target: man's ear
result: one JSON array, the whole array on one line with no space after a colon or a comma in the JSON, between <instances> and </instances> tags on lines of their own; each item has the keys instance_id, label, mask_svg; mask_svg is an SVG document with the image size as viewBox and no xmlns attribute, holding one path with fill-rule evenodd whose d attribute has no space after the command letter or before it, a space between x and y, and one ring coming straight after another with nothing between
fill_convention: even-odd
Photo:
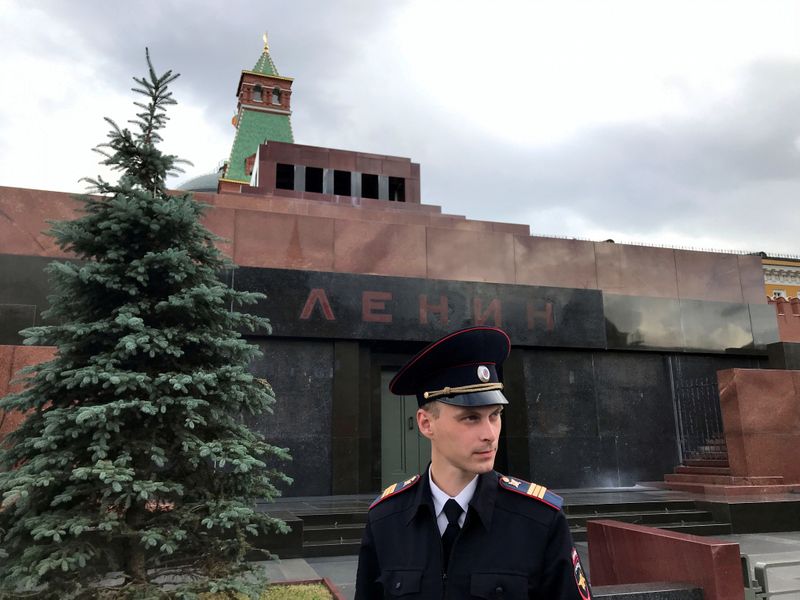
<instances>
[{"instance_id":1,"label":"man's ear","mask_svg":"<svg viewBox=\"0 0 800 600\"><path fill-rule=\"evenodd\" d=\"M423 436L429 439L433 439L432 421L434 417L431 413L421 408L419 408L416 414L418 429Z\"/></svg>"}]
</instances>

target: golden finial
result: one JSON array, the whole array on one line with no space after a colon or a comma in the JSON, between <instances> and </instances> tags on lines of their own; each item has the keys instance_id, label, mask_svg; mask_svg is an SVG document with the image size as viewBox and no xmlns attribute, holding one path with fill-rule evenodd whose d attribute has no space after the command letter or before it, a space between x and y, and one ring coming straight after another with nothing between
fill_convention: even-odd
<instances>
[{"instance_id":1,"label":"golden finial","mask_svg":"<svg viewBox=\"0 0 800 600\"><path fill-rule=\"evenodd\" d=\"M264 52L268 52L269 51L269 47L268 40L267 32L264 32L263 36L262 37L264 44Z\"/></svg>"}]
</instances>

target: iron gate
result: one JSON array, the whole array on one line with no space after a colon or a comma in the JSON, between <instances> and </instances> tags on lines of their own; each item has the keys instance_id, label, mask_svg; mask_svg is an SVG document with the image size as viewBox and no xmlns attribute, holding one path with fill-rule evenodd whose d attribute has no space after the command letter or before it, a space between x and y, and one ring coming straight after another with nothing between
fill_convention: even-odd
<instances>
[{"instance_id":1,"label":"iron gate","mask_svg":"<svg viewBox=\"0 0 800 600\"><path fill-rule=\"evenodd\" d=\"M703 377L687 380L678 380L673 382L677 417L681 460L727 460L727 451L723 429L718 386L716 377Z\"/></svg>"}]
</instances>

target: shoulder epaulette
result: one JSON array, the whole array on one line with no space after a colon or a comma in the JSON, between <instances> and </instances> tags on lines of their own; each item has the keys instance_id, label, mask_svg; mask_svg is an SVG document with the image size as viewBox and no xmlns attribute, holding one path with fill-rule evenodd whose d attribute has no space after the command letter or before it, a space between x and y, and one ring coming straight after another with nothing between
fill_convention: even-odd
<instances>
[{"instance_id":1,"label":"shoulder epaulette","mask_svg":"<svg viewBox=\"0 0 800 600\"><path fill-rule=\"evenodd\" d=\"M564 501L560 496L550 491L546 487L531 483L518 479L502 475L498 477L499 486L505 489L537 500L558 510L562 508Z\"/></svg>"},{"instance_id":2,"label":"shoulder epaulette","mask_svg":"<svg viewBox=\"0 0 800 600\"><path fill-rule=\"evenodd\" d=\"M418 474L404 481L395 483L387 487L372 503L369 508L371 509L386 499L396 495L403 491L407 490L414 486L421 478L419 474Z\"/></svg>"}]
</instances>

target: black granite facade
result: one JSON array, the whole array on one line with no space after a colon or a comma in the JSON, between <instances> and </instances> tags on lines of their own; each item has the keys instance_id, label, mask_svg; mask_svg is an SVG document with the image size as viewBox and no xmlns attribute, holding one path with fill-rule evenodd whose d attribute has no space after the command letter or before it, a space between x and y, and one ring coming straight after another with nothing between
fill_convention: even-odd
<instances>
[{"instance_id":1,"label":"black granite facade","mask_svg":"<svg viewBox=\"0 0 800 600\"><path fill-rule=\"evenodd\" d=\"M268 380L273 387L277 400L272 413L248 419L249 425L264 435L271 444L282 447L288 447L293 458L290 462L277 465L295 481L284 493L291 496L331 494L332 479L331 431L334 359L332 342L268 339L257 342L264 354L253 367L254 374Z\"/></svg>"},{"instance_id":2,"label":"black granite facade","mask_svg":"<svg viewBox=\"0 0 800 600\"><path fill-rule=\"evenodd\" d=\"M526 403L530 477L547 486L558 488L621 486L633 485L640 481L659 480L679 462L678 443L672 397L671 378L714 377L717 369L760 366L760 360L752 357L700 356L650 353L554 350L522 350L525 381L524 398L510 397L512 403Z\"/></svg>"},{"instance_id":3,"label":"black granite facade","mask_svg":"<svg viewBox=\"0 0 800 600\"><path fill-rule=\"evenodd\" d=\"M717 369L766 366L766 344L777 340L777 324L772 306L645 298L603 294L599 291L272 269L241 268L220 274L225 283L239 289L264 292L268 297L251 310L272 320L273 336L258 332L250 338L266 353L253 367L254 373L271 381L279 398L273 414L249 420L273 444L290 448L294 460L281 468L296 480L284 493L293 496L375 492L380 486L381 446L381 370L398 368L427 342L458 328L475 324L500 325L509 332L514 348L503 373L511 405L507 408L497 467L520 477L533 479L550 487L623 486L661 478L679 462L672 386L677 381L715 377ZM48 287L44 267L52 260L47 258L0 255L0 344L21 344L19 329L42 322Z\"/></svg>"}]
</instances>

